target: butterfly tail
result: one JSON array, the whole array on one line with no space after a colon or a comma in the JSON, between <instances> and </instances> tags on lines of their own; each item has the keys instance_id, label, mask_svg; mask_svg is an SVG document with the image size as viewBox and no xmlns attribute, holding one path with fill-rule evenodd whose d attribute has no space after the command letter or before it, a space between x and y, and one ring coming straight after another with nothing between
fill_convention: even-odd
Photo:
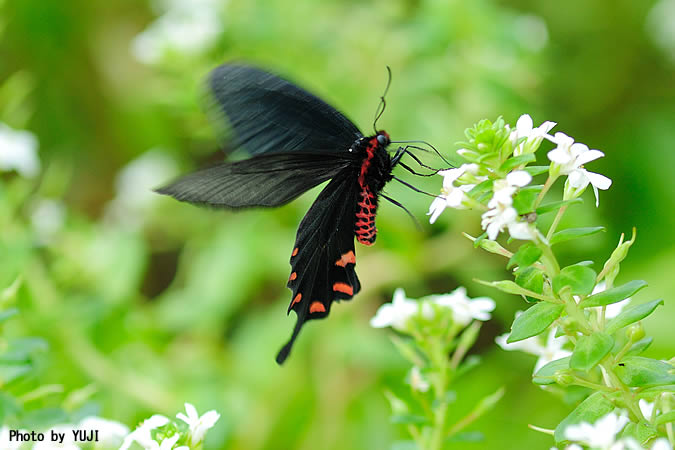
<instances>
[{"instance_id":1,"label":"butterfly tail","mask_svg":"<svg viewBox=\"0 0 675 450\"><path fill-rule=\"evenodd\" d=\"M294 330L290 339L281 349L276 356L276 360L277 364L282 365L289 355L293 345L302 327L304 320L298 318Z\"/></svg>"}]
</instances>

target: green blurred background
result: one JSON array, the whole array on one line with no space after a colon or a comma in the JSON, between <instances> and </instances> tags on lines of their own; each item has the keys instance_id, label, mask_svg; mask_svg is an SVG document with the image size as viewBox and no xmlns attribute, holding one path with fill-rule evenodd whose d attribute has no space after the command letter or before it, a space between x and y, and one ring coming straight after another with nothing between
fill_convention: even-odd
<instances>
[{"instance_id":1,"label":"green blurred background","mask_svg":"<svg viewBox=\"0 0 675 450\"><path fill-rule=\"evenodd\" d=\"M38 424L43 410L73 399L66 394L90 384L96 391L82 408L131 425L155 412L173 416L189 400L201 411L216 409L223 416L206 440L208 449L383 449L407 435L390 422L384 389L403 390L407 363L393 349L386 330L371 329L367 322L398 286L414 297L466 287L470 296L490 295L499 303L493 320L485 325L475 351L485 362L458 385L450 419L464 416L478 399L505 384L506 394L497 407L471 428L484 432L485 441L456 448L549 448L552 440L527 428L528 423L552 429L573 407L530 383L534 357L505 352L494 345L494 337L506 331L522 301L479 285L471 280L507 278L503 260L473 248L460 232L480 234L479 215L469 211L447 211L433 227L425 219L430 200L399 185L386 189L421 219L422 230L390 203L379 208L377 246L356 248L363 290L354 301L336 306L328 320L307 325L285 367L277 367L273 357L290 334L295 318L284 315L290 298L285 285L296 226L314 198L315 190L282 209L233 213L200 209L151 194L150 189L179 174L221 159L218 127L210 123L203 107L203 78L212 67L231 59L250 61L282 74L324 98L368 132L390 65L393 75L387 109L379 124L395 139L426 139L447 155L453 154L465 128L480 119L501 116L513 124L521 113L531 113L537 125L546 120L557 121L559 130L607 154L587 168L611 177L614 183L595 210L589 191L584 205L575 207L563 225L607 225L607 232L564 249L563 263L592 259L600 266L621 235L638 228L638 238L618 280L645 279L651 284L635 301L665 298L667 304L645 323L654 340L649 357L672 358L675 276L674 218L675 194L675 0L535 2L463 1L211 0L187 1L0 0L0 121L36 134L43 173L31 180L4 173L1 187L0 287L23 275L18 301L21 316L4 327L8 337L39 336L48 342L34 377L10 387L18 392L43 384L62 385L64 390L32 403L35 414L22 419ZM437 192L441 179L421 180L403 176L421 187Z\"/></svg>"}]
</instances>

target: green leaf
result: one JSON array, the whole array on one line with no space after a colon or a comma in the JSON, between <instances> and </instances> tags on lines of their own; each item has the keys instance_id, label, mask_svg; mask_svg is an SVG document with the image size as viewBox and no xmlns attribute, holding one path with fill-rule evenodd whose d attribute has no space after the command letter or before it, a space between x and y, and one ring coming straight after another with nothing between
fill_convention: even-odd
<instances>
[{"instance_id":1,"label":"green leaf","mask_svg":"<svg viewBox=\"0 0 675 450\"><path fill-rule=\"evenodd\" d=\"M398 424L425 424L429 422L428 418L424 416L409 414L400 414L396 415L392 415L390 419L391 423Z\"/></svg>"},{"instance_id":2,"label":"green leaf","mask_svg":"<svg viewBox=\"0 0 675 450\"><path fill-rule=\"evenodd\" d=\"M553 235L550 241L550 245L552 245L570 240L588 236L595 234L602 231L605 231L605 227L585 227L581 228L573 228L562 230L558 232Z\"/></svg>"},{"instance_id":3,"label":"green leaf","mask_svg":"<svg viewBox=\"0 0 675 450\"><path fill-rule=\"evenodd\" d=\"M534 177L535 176L544 173L548 172L549 168L549 166L529 166L522 169Z\"/></svg>"},{"instance_id":4,"label":"green leaf","mask_svg":"<svg viewBox=\"0 0 675 450\"><path fill-rule=\"evenodd\" d=\"M516 253L511 257L507 265L507 270L516 265L521 268L525 268L533 264L538 260L542 253L542 250L531 243L526 243L520 247Z\"/></svg>"},{"instance_id":5,"label":"green leaf","mask_svg":"<svg viewBox=\"0 0 675 450\"><path fill-rule=\"evenodd\" d=\"M554 432L554 436L556 443L561 442L565 440L564 431L569 425L577 424L582 422L595 423L600 418L614 410L614 404L607 399L601 392L595 392L580 404L564 419L560 423L556 428Z\"/></svg>"},{"instance_id":6,"label":"green leaf","mask_svg":"<svg viewBox=\"0 0 675 450\"><path fill-rule=\"evenodd\" d=\"M461 432L453 435L447 438L445 442L449 443L480 442L484 440L484 436L481 432L475 431L471 431L469 432ZM416 446L416 450L420 450L417 448Z\"/></svg>"},{"instance_id":7,"label":"green leaf","mask_svg":"<svg viewBox=\"0 0 675 450\"><path fill-rule=\"evenodd\" d=\"M661 414L655 418L655 424L658 426L663 425L667 423L670 423L675 422L675 411L669 411L669 412Z\"/></svg>"},{"instance_id":8,"label":"green leaf","mask_svg":"<svg viewBox=\"0 0 675 450\"><path fill-rule=\"evenodd\" d=\"M631 437L635 439L640 443L644 444L651 439L657 436L657 432L649 423L643 422L637 423L629 422L620 433L621 438Z\"/></svg>"},{"instance_id":9,"label":"green leaf","mask_svg":"<svg viewBox=\"0 0 675 450\"><path fill-rule=\"evenodd\" d=\"M536 159L535 155L530 153L531 154L525 154L513 157L508 159L500 166L499 171L504 172L509 172L513 169L521 165L531 162L535 161Z\"/></svg>"},{"instance_id":10,"label":"green leaf","mask_svg":"<svg viewBox=\"0 0 675 450\"><path fill-rule=\"evenodd\" d=\"M22 364L20 365L4 365L0 366L0 385L4 385L12 382L13 381L26 375L32 371L33 367L31 364Z\"/></svg>"},{"instance_id":11,"label":"green leaf","mask_svg":"<svg viewBox=\"0 0 675 450\"><path fill-rule=\"evenodd\" d=\"M475 198L479 194L481 194L488 191L491 191L493 186L493 180L489 179L488 179L474 186L467 194L472 197Z\"/></svg>"},{"instance_id":12,"label":"green leaf","mask_svg":"<svg viewBox=\"0 0 675 450\"><path fill-rule=\"evenodd\" d=\"M559 371L568 369L571 357L570 356L555 360L548 363L539 369L535 374L533 378L533 383L540 385L547 385L555 383L554 375Z\"/></svg>"},{"instance_id":13,"label":"green leaf","mask_svg":"<svg viewBox=\"0 0 675 450\"><path fill-rule=\"evenodd\" d=\"M671 384L675 384L675 369L669 364L659 360L638 356L625 356L622 361L612 369L624 384L633 387L641 387Z\"/></svg>"},{"instance_id":14,"label":"green leaf","mask_svg":"<svg viewBox=\"0 0 675 450\"><path fill-rule=\"evenodd\" d=\"M517 193L513 198L513 207L515 208L519 215L526 214L532 212L534 208L535 201L543 187L544 186L538 185L540 186L530 186L520 189Z\"/></svg>"},{"instance_id":15,"label":"green leaf","mask_svg":"<svg viewBox=\"0 0 675 450\"><path fill-rule=\"evenodd\" d=\"M539 302L529 308L515 319L513 323L511 333L507 339L507 343L516 342L539 334L545 330L559 317L563 310L564 306L562 305L545 302Z\"/></svg>"},{"instance_id":16,"label":"green leaf","mask_svg":"<svg viewBox=\"0 0 675 450\"><path fill-rule=\"evenodd\" d=\"M539 206L535 211L537 215L542 215L550 212L559 210L563 206L570 206L568 205L583 203L583 199L579 197L574 199L568 200L558 201Z\"/></svg>"},{"instance_id":17,"label":"green leaf","mask_svg":"<svg viewBox=\"0 0 675 450\"><path fill-rule=\"evenodd\" d=\"M659 299L639 305L638 305L622 311L619 315L609 321L606 326L606 332L612 334L617 331L648 316L655 310L657 306L664 304L663 299Z\"/></svg>"},{"instance_id":18,"label":"green leaf","mask_svg":"<svg viewBox=\"0 0 675 450\"><path fill-rule=\"evenodd\" d=\"M607 305L627 299L643 288L647 286L646 282L642 280L633 280L623 285L606 290L590 296L581 301L579 305L584 308L589 307L594 307Z\"/></svg>"},{"instance_id":19,"label":"green leaf","mask_svg":"<svg viewBox=\"0 0 675 450\"><path fill-rule=\"evenodd\" d=\"M579 264L576 264L563 268L558 275L553 278L553 286L554 292L559 293L564 286L569 286L571 294L576 295L587 295L591 293L595 285L596 276L596 272L590 268Z\"/></svg>"},{"instance_id":20,"label":"green leaf","mask_svg":"<svg viewBox=\"0 0 675 450\"><path fill-rule=\"evenodd\" d=\"M588 336L581 336L578 340L570 360L570 368L588 372L596 366L611 350L614 344L614 340L610 335L600 332L596 332Z\"/></svg>"},{"instance_id":21,"label":"green leaf","mask_svg":"<svg viewBox=\"0 0 675 450\"><path fill-rule=\"evenodd\" d=\"M630 348L626 355L638 355L645 351L649 347L653 341L653 337L646 337L634 343Z\"/></svg>"},{"instance_id":22,"label":"green leaf","mask_svg":"<svg viewBox=\"0 0 675 450\"><path fill-rule=\"evenodd\" d=\"M515 274L515 283L523 288L536 293L543 294L543 286L544 274L542 270L531 266L524 269L518 269ZM535 299L526 295L525 299L531 303L538 301Z\"/></svg>"}]
</instances>

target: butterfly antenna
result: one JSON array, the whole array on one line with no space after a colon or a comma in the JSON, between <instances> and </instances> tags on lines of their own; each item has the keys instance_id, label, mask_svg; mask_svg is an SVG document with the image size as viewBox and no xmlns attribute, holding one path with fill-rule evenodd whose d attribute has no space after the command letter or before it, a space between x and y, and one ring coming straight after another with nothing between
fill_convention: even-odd
<instances>
[{"instance_id":1,"label":"butterfly antenna","mask_svg":"<svg viewBox=\"0 0 675 450\"><path fill-rule=\"evenodd\" d=\"M431 144L426 141L420 140L409 140L407 141L393 141L390 143L399 144L411 144L418 143L423 144L428 146L447 164L451 167L454 167L454 165L445 159L439 151ZM409 148L414 148L425 151L429 151L417 146L410 145Z\"/></svg>"},{"instance_id":2,"label":"butterfly antenna","mask_svg":"<svg viewBox=\"0 0 675 450\"><path fill-rule=\"evenodd\" d=\"M439 196L438 195L432 194L422 190L393 175L393 179L399 182L413 190L419 193L421 193L435 198Z\"/></svg>"},{"instance_id":3,"label":"butterfly antenna","mask_svg":"<svg viewBox=\"0 0 675 450\"><path fill-rule=\"evenodd\" d=\"M413 221L418 231L423 231L423 229L420 223L412 213L404 206L399 202L386 195L382 194L381 195L382 197L391 203L398 207L399 207L404 210Z\"/></svg>"},{"instance_id":4,"label":"butterfly antenna","mask_svg":"<svg viewBox=\"0 0 675 450\"><path fill-rule=\"evenodd\" d=\"M397 164L399 165L412 174L417 176L430 177L435 175L439 171L435 170L433 173L427 174L419 173L415 171L410 167L404 163L400 162Z\"/></svg>"},{"instance_id":5,"label":"butterfly antenna","mask_svg":"<svg viewBox=\"0 0 675 450\"><path fill-rule=\"evenodd\" d=\"M376 111L375 118L374 117L373 127L376 135L378 131L377 128L377 122L384 112L386 108L386 102L385 98L388 92L392 79L392 75L390 67L386 66L388 74L388 80L384 92L380 98L381 100Z\"/></svg>"}]
</instances>

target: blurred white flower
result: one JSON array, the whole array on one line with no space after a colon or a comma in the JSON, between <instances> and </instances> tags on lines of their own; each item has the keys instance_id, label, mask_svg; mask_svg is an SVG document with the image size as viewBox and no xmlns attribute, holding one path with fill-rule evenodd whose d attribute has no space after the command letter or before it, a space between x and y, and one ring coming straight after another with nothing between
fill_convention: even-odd
<instances>
[{"instance_id":1,"label":"blurred white flower","mask_svg":"<svg viewBox=\"0 0 675 450\"><path fill-rule=\"evenodd\" d=\"M152 438L151 431L168 423L169 419L161 415L154 415L147 419L138 427L135 430L125 437L119 450L128 450L133 442L137 443L146 449L151 448L153 444L157 444Z\"/></svg>"},{"instance_id":2,"label":"blurred white flower","mask_svg":"<svg viewBox=\"0 0 675 450\"><path fill-rule=\"evenodd\" d=\"M153 204L160 196L152 191L161 184L165 183L177 173L176 163L161 149L152 149L128 163L117 175L115 184L116 190L116 196L108 205L106 209L106 219L120 222L132 228L138 228L143 222L147 212Z\"/></svg>"},{"instance_id":3,"label":"blurred white flower","mask_svg":"<svg viewBox=\"0 0 675 450\"><path fill-rule=\"evenodd\" d=\"M469 207L468 201L470 200L466 193L470 191L476 184L487 177L477 175L478 165L474 164L464 164L457 168L440 171L437 174L443 176L443 185L440 195L434 199L427 214L430 215L430 223L433 224L445 208L449 207L457 209L465 209ZM466 173L474 183L464 184L455 187L455 182Z\"/></svg>"},{"instance_id":4,"label":"blurred white flower","mask_svg":"<svg viewBox=\"0 0 675 450\"><path fill-rule=\"evenodd\" d=\"M181 413L176 414L177 418L185 422L189 426L190 440L191 445L197 446L202 442L207 431L214 426L220 417L220 414L213 410L207 412L200 417L195 407L189 403L185 403L185 407L187 416Z\"/></svg>"},{"instance_id":5,"label":"blurred white flower","mask_svg":"<svg viewBox=\"0 0 675 450\"><path fill-rule=\"evenodd\" d=\"M526 114L520 116L516 124L516 128L511 133L509 137L513 145L515 146L518 140L525 137L526 139L515 147L513 153L514 156L518 156L526 153L532 153L538 148L542 140L547 134L556 124L555 122L547 121L543 122L539 127L535 128L533 126L533 121L530 115Z\"/></svg>"},{"instance_id":6,"label":"blurred white flower","mask_svg":"<svg viewBox=\"0 0 675 450\"><path fill-rule=\"evenodd\" d=\"M661 48L669 59L671 63L675 64L675 0L661 0L656 2L647 15L647 19L645 25L645 30L657 46Z\"/></svg>"},{"instance_id":7,"label":"blurred white flower","mask_svg":"<svg viewBox=\"0 0 675 450\"><path fill-rule=\"evenodd\" d=\"M105 448L118 448L123 443L124 439L130 432L129 428L125 425L117 422L94 416L90 416L81 420L78 425L78 429L87 431L92 430L98 430L98 437L97 446Z\"/></svg>"},{"instance_id":8,"label":"blurred white flower","mask_svg":"<svg viewBox=\"0 0 675 450\"><path fill-rule=\"evenodd\" d=\"M66 212L64 206L60 201L42 198L37 201L33 206L30 216L32 228L36 234L39 241L44 244L49 243L54 235L61 229L65 221Z\"/></svg>"},{"instance_id":9,"label":"blurred white flower","mask_svg":"<svg viewBox=\"0 0 675 450\"><path fill-rule=\"evenodd\" d=\"M603 175L587 171L582 167L585 164L605 156L600 150L590 150L585 144L579 143L575 143L574 139L559 131L553 136L546 137L558 146L550 151L547 156L554 163L558 166L560 174L569 176L565 187L566 194L570 193L566 198L573 198L581 194L590 183L593 188L596 200L596 208L599 204L598 189L607 190L611 186L612 180Z\"/></svg>"},{"instance_id":10,"label":"blurred white flower","mask_svg":"<svg viewBox=\"0 0 675 450\"><path fill-rule=\"evenodd\" d=\"M380 328L391 327L399 331L404 331L410 318L418 314L420 304L416 301L407 298L403 289L399 288L394 291L392 302L381 305L376 314L370 321L370 325L375 328ZM432 317L433 312L429 305L421 305L423 317Z\"/></svg>"},{"instance_id":11,"label":"blurred white flower","mask_svg":"<svg viewBox=\"0 0 675 450\"><path fill-rule=\"evenodd\" d=\"M421 392L427 392L430 386L429 382L422 374L418 366L413 366L409 374L408 378L408 382L413 390Z\"/></svg>"},{"instance_id":12,"label":"blurred white flower","mask_svg":"<svg viewBox=\"0 0 675 450\"><path fill-rule=\"evenodd\" d=\"M659 438L654 441L650 450L673 450L673 447L670 443L667 438Z\"/></svg>"},{"instance_id":13,"label":"blurred white flower","mask_svg":"<svg viewBox=\"0 0 675 450\"><path fill-rule=\"evenodd\" d=\"M516 350L535 355L539 357L535 364L533 372L537 372L542 367L550 362L572 355L572 352L563 348L568 341L566 336L555 337L556 329L552 328L549 333L543 346L542 341L540 336L535 336L519 341L512 343L507 343L508 333L497 337L494 341L503 349L509 351ZM520 313L516 313L516 318L519 314Z\"/></svg>"},{"instance_id":14,"label":"blurred white flower","mask_svg":"<svg viewBox=\"0 0 675 450\"><path fill-rule=\"evenodd\" d=\"M615 450L617 442L616 437L617 435L629 421L628 417L622 414L618 416L614 411L600 418L593 424L586 422L567 426L564 431L565 438L571 441L582 443L594 449L610 450ZM625 448L623 446L618 448Z\"/></svg>"},{"instance_id":15,"label":"blurred white flower","mask_svg":"<svg viewBox=\"0 0 675 450\"><path fill-rule=\"evenodd\" d=\"M14 170L22 176L27 178L31 178L37 175L40 169L40 161L37 153L38 145L38 141L33 133L23 130L14 130L5 124L0 122L0 171L9 171Z\"/></svg>"},{"instance_id":16,"label":"blurred white flower","mask_svg":"<svg viewBox=\"0 0 675 450\"><path fill-rule=\"evenodd\" d=\"M494 301L488 297L479 297L472 299L466 295L466 288L459 287L452 292L447 294L429 296L429 299L438 305L450 308L453 314L453 321L461 325L467 325L473 320L488 321L491 317L490 312L494 310L496 305Z\"/></svg>"},{"instance_id":17,"label":"blurred white flower","mask_svg":"<svg viewBox=\"0 0 675 450\"><path fill-rule=\"evenodd\" d=\"M222 17L223 2L214 0L194 0L187 2L174 0L162 2L164 13L132 40L131 51L135 58L144 64L151 64L159 62L166 52L171 50L183 53L198 53L208 49L222 32L225 27Z\"/></svg>"},{"instance_id":18,"label":"blurred white flower","mask_svg":"<svg viewBox=\"0 0 675 450\"><path fill-rule=\"evenodd\" d=\"M10 441L10 429L4 425L0 430L0 448L4 450L16 450L20 448L25 442L19 441L15 438ZM27 431L20 428L19 433L24 433Z\"/></svg>"},{"instance_id":19,"label":"blurred white flower","mask_svg":"<svg viewBox=\"0 0 675 450\"><path fill-rule=\"evenodd\" d=\"M190 450L190 448L186 446L181 446L173 448L174 446L179 439L181 434L174 434L173 436L166 438L162 440L161 445L155 441L151 441L149 446L145 450Z\"/></svg>"},{"instance_id":20,"label":"blurred white flower","mask_svg":"<svg viewBox=\"0 0 675 450\"><path fill-rule=\"evenodd\" d=\"M75 450L79 450L80 446L77 445L74 440L73 430L77 428L72 425L62 424L51 427L49 430L44 431L45 440L37 442L35 442L32 448L34 450L53 450L58 449ZM53 442L46 436L51 436L52 431L64 437L63 443Z\"/></svg>"},{"instance_id":21,"label":"blurred white flower","mask_svg":"<svg viewBox=\"0 0 675 450\"><path fill-rule=\"evenodd\" d=\"M632 298L629 297L625 299L605 306L605 319L611 319L619 315L622 311L624 307L628 305ZM606 285L605 281L602 281L593 288L592 295L602 292L606 290ZM595 310L599 315L601 312L603 307L594 307L589 309ZM579 302L579 298L576 296L573 297L577 300L577 304Z\"/></svg>"},{"instance_id":22,"label":"blurred white flower","mask_svg":"<svg viewBox=\"0 0 675 450\"><path fill-rule=\"evenodd\" d=\"M655 405L653 402L649 402L643 399L639 399L638 405L644 417L648 420L650 420L654 411Z\"/></svg>"}]
</instances>

